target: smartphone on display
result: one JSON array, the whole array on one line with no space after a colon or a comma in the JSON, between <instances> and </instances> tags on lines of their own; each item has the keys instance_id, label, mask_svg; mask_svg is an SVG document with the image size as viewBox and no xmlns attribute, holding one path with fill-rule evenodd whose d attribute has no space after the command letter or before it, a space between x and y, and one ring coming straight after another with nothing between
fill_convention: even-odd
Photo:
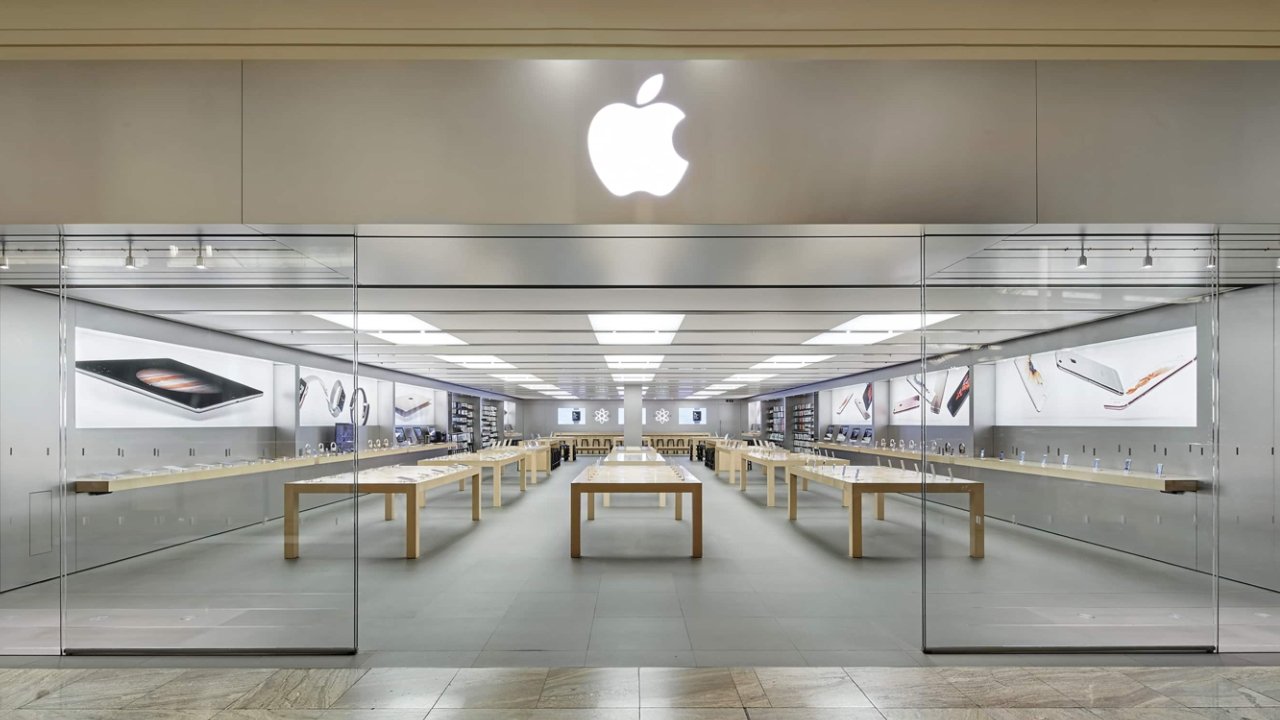
<instances>
[{"instance_id":1,"label":"smartphone on display","mask_svg":"<svg viewBox=\"0 0 1280 720\"><path fill-rule=\"evenodd\" d=\"M864 420L870 420L871 405L872 403L872 383L867 383L861 395L856 400L856 408L862 416Z\"/></svg>"},{"instance_id":2,"label":"smartphone on display","mask_svg":"<svg viewBox=\"0 0 1280 720\"><path fill-rule=\"evenodd\" d=\"M425 439L423 428L419 427L413 427L412 429L413 441L417 444L422 444L425 442L424 437Z\"/></svg>"},{"instance_id":3,"label":"smartphone on display","mask_svg":"<svg viewBox=\"0 0 1280 720\"><path fill-rule=\"evenodd\" d=\"M1178 359L1171 363L1164 365L1140 378L1134 385L1125 391L1126 401L1118 404L1104 404L1104 408L1110 410L1125 410L1175 374L1195 362L1196 358L1192 357L1188 359Z\"/></svg>"},{"instance_id":4,"label":"smartphone on display","mask_svg":"<svg viewBox=\"0 0 1280 720\"><path fill-rule=\"evenodd\" d=\"M170 358L140 358L135 359L76 361L76 368L78 372L135 392L173 406L197 413L202 413L262 397L263 391Z\"/></svg>"},{"instance_id":5,"label":"smartphone on display","mask_svg":"<svg viewBox=\"0 0 1280 720\"><path fill-rule=\"evenodd\" d=\"M893 414L898 414L920 407L920 397L918 394L897 402L893 409Z\"/></svg>"},{"instance_id":6,"label":"smartphone on display","mask_svg":"<svg viewBox=\"0 0 1280 720\"><path fill-rule=\"evenodd\" d=\"M964 405L970 393L971 377L971 371L966 371L959 384L953 392L947 402L947 408L951 416L955 417L959 411Z\"/></svg>"},{"instance_id":7,"label":"smartphone on display","mask_svg":"<svg viewBox=\"0 0 1280 720\"><path fill-rule=\"evenodd\" d=\"M932 398L930 408L931 412L939 415L946 390L947 382L949 378L950 371L944 371L939 373L934 382L932 390Z\"/></svg>"},{"instance_id":8,"label":"smartphone on display","mask_svg":"<svg viewBox=\"0 0 1280 720\"><path fill-rule=\"evenodd\" d=\"M1124 387L1117 371L1111 367L1076 354L1070 351L1064 350L1055 352L1056 364L1060 369L1112 393L1118 395L1124 395Z\"/></svg>"},{"instance_id":9,"label":"smartphone on display","mask_svg":"<svg viewBox=\"0 0 1280 720\"><path fill-rule=\"evenodd\" d=\"M406 442L405 429L401 426L394 426L394 432L395 442L398 444L403 444Z\"/></svg>"},{"instance_id":10,"label":"smartphone on display","mask_svg":"<svg viewBox=\"0 0 1280 720\"><path fill-rule=\"evenodd\" d=\"M1036 412L1042 412L1046 404L1047 394L1044 378L1034 363L1031 354L1014 360L1017 373Z\"/></svg>"}]
</instances>

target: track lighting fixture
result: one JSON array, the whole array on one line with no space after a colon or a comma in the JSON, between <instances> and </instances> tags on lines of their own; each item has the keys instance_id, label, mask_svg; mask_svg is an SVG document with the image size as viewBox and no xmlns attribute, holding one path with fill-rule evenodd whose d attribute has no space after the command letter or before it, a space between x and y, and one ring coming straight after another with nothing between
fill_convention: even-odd
<instances>
[{"instance_id":1,"label":"track lighting fixture","mask_svg":"<svg viewBox=\"0 0 1280 720\"><path fill-rule=\"evenodd\" d=\"M137 267L132 250L132 240L131 237L127 240L127 245L124 268L136 271Z\"/></svg>"},{"instance_id":2,"label":"track lighting fixture","mask_svg":"<svg viewBox=\"0 0 1280 720\"><path fill-rule=\"evenodd\" d=\"M1080 240L1080 254L1077 261L1076 269L1086 269L1088 265L1088 260L1085 249L1085 241L1083 235Z\"/></svg>"},{"instance_id":3,"label":"track lighting fixture","mask_svg":"<svg viewBox=\"0 0 1280 720\"><path fill-rule=\"evenodd\" d=\"M1148 236L1145 241L1146 253L1143 260L1142 269L1151 269L1154 265L1154 260L1151 253L1150 237Z\"/></svg>"}]
</instances>

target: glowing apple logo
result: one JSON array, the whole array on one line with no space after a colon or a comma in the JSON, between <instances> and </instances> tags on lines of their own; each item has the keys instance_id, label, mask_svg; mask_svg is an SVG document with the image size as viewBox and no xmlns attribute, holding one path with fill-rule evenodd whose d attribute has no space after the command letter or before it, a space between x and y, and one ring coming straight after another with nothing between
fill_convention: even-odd
<instances>
[{"instance_id":1,"label":"glowing apple logo","mask_svg":"<svg viewBox=\"0 0 1280 720\"><path fill-rule=\"evenodd\" d=\"M625 196L635 192L646 192L659 197L669 194L680 182L689 163L677 153L672 142L676 125L686 116L681 109L668 103L649 104L659 93L663 84L663 74L657 74L646 80L637 91L636 106L619 103L608 104L595 115L588 129L588 150L593 167L604 186L615 196Z\"/></svg>"}]
</instances>

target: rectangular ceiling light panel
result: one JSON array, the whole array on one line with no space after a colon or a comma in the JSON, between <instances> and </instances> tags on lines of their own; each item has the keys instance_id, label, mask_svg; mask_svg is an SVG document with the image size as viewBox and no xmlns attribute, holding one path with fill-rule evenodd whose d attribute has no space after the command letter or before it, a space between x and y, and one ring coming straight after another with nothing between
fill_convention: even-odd
<instances>
[{"instance_id":1,"label":"rectangular ceiling light panel","mask_svg":"<svg viewBox=\"0 0 1280 720\"><path fill-rule=\"evenodd\" d=\"M440 332L372 332L371 336L387 342L399 345L430 346L467 345L466 342L448 333Z\"/></svg>"},{"instance_id":2,"label":"rectangular ceiling light panel","mask_svg":"<svg viewBox=\"0 0 1280 720\"><path fill-rule=\"evenodd\" d=\"M611 375L615 382L647 382L652 381L654 377L654 373L615 373Z\"/></svg>"},{"instance_id":3,"label":"rectangular ceiling light panel","mask_svg":"<svg viewBox=\"0 0 1280 720\"><path fill-rule=\"evenodd\" d=\"M815 363L830 359L834 355L776 355L752 366L751 369L799 369Z\"/></svg>"},{"instance_id":4,"label":"rectangular ceiling light panel","mask_svg":"<svg viewBox=\"0 0 1280 720\"><path fill-rule=\"evenodd\" d=\"M443 361L459 365L467 369L516 369L514 365L506 362L495 356L489 355L435 355L435 357Z\"/></svg>"},{"instance_id":5,"label":"rectangular ceiling light panel","mask_svg":"<svg viewBox=\"0 0 1280 720\"><path fill-rule=\"evenodd\" d=\"M731 376L725 379L725 382L745 382L743 383L759 382L776 376L776 374L748 373L739 373Z\"/></svg>"},{"instance_id":6,"label":"rectangular ceiling light panel","mask_svg":"<svg viewBox=\"0 0 1280 720\"><path fill-rule=\"evenodd\" d=\"M664 355L605 355L605 361L610 369L619 370L631 370L658 369L664 359Z\"/></svg>"},{"instance_id":7,"label":"rectangular ceiling light panel","mask_svg":"<svg viewBox=\"0 0 1280 720\"><path fill-rule=\"evenodd\" d=\"M598 333L605 332L674 332L678 330L685 316L681 314L649 314L619 313L617 314L592 314L588 316L594 331Z\"/></svg>"},{"instance_id":8,"label":"rectangular ceiling light panel","mask_svg":"<svg viewBox=\"0 0 1280 720\"><path fill-rule=\"evenodd\" d=\"M357 329L361 332L423 332L438 331L438 328L412 315L403 313L309 313L314 317L352 329Z\"/></svg>"}]
</instances>

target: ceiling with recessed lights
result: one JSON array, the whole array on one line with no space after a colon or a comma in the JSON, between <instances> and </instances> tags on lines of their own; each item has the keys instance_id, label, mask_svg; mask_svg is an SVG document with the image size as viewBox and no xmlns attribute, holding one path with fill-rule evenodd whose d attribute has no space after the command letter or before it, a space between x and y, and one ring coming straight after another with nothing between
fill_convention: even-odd
<instances>
[{"instance_id":1,"label":"ceiling with recessed lights","mask_svg":"<svg viewBox=\"0 0 1280 720\"><path fill-rule=\"evenodd\" d=\"M1204 295L1219 271L1224 287L1280 280L1278 228L1258 226L1223 227L1214 253L1214 226L750 226L585 226L139 227L63 225L64 249L59 253L56 227L7 227L0 251L0 282L56 291L60 264L69 296L280 344L521 398L613 399L625 384L643 384L646 399L748 397L919 360L923 340L931 354L958 351Z\"/></svg>"}]
</instances>

